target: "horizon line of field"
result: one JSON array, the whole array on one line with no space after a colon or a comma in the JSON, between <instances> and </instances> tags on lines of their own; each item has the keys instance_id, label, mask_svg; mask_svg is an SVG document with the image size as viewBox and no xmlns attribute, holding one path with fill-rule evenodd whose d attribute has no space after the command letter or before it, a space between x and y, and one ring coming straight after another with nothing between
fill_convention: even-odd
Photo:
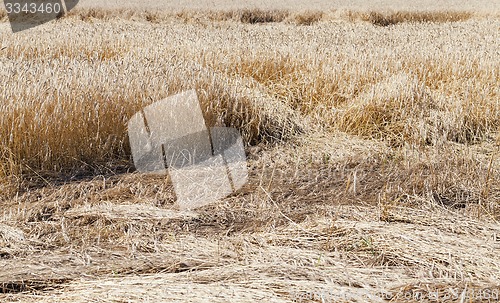
<instances>
[{"instance_id":1,"label":"horizon line of field","mask_svg":"<svg viewBox=\"0 0 500 303\"><path fill-rule=\"evenodd\" d=\"M489 12L483 12L467 10L398 10L376 9L363 10L349 9L338 9L334 8L321 10L315 9L264 9L258 8L236 9L210 9L206 10L194 9L152 9L142 8L138 9L128 8L107 8L77 7L59 19L70 18L76 18L83 21L95 19L101 20L120 19L139 21L147 21L153 23L176 20L187 22L192 21L222 22L227 21L240 22L246 24L281 23L289 23L299 25L312 25L321 21L333 21L337 20L353 22L368 22L380 26L387 26L402 23L436 23L461 22L476 18L500 18L500 12L493 10ZM0 4L0 22L8 22L8 17L4 6Z\"/></svg>"}]
</instances>

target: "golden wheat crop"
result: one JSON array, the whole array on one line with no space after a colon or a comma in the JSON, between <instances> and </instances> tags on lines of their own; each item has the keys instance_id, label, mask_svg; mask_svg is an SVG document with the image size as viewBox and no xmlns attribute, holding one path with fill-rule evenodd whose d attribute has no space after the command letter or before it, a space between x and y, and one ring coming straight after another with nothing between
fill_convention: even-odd
<instances>
[{"instance_id":1,"label":"golden wheat crop","mask_svg":"<svg viewBox=\"0 0 500 303\"><path fill-rule=\"evenodd\" d=\"M0 12L0 205L0 300L58 302L117 301L138 302L147 297L154 301L221 296L242 303L269 296L280 302L296 298L291 290L309 289L386 291L445 291L457 286L469 289L494 285L499 278L498 242L500 210L500 9L475 1L452 6L456 2L419 0L427 9L417 9L409 2L396 8L392 1L378 1L378 9L364 1L353 1L350 8L342 8L343 1L322 1L315 9L299 1L279 1L267 6L257 1L212 1L209 7L202 1L175 1L162 8L161 1L125 1L121 7L82 0L78 8L56 21L13 35L4 12ZM175 197L169 177L134 174L126 128L129 118L146 106L175 93L195 88L208 126L233 126L241 132L248 155L249 181L242 190L225 199L192 212L178 212L174 203ZM242 292L249 298L233 298ZM163 283L171 287L162 293Z\"/></svg>"},{"instance_id":2,"label":"golden wheat crop","mask_svg":"<svg viewBox=\"0 0 500 303\"><path fill-rule=\"evenodd\" d=\"M439 23L433 20L467 20L470 15L449 13L396 15L358 14L366 22L327 21L308 26L296 26L294 22L281 22L287 18L286 12L235 11L218 21L203 21L184 14L163 16L152 23L145 21L134 22L115 17L105 23L88 11L83 10L70 17L32 31L13 36L8 34L7 24L3 23L0 55L2 59L2 115L0 122L3 175L11 175L29 171L58 171L77 167L83 163L90 164L129 160L125 126L128 118L143 106L182 89L197 88L210 122L240 127L248 144L267 138L281 139L296 131L303 131L305 119L325 129L338 130L367 137L387 139L396 144L436 144L445 141L473 144L494 137L500 124L498 48L498 21L494 19ZM302 17L293 16L298 23L312 24L322 16L306 12ZM170 23L181 18L184 22ZM264 23L257 27L251 23Z\"/></svg>"}]
</instances>

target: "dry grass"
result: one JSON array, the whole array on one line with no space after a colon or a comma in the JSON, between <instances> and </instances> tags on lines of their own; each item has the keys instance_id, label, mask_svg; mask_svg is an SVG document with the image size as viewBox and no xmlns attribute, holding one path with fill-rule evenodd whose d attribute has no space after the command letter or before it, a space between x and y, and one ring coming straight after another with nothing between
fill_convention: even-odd
<instances>
[{"instance_id":1,"label":"dry grass","mask_svg":"<svg viewBox=\"0 0 500 303\"><path fill-rule=\"evenodd\" d=\"M489 15L480 10L426 11L380 9L332 10L241 8L215 9L143 10L96 8L85 2L66 17L49 24L12 36L6 23L0 23L0 191L0 300L26 302L118 302L207 300L211 302L297 301L315 295L317 300L373 302L384 292L395 296L393 302L418 301L404 297L410 292L424 294L499 288L500 190L500 69L498 62L500 22L493 9ZM126 131L127 120L141 108L176 92L196 88L208 126L225 125L240 129L249 157L250 182L240 191L220 202L189 212L179 212L169 177L134 174Z\"/></svg>"},{"instance_id":2,"label":"dry grass","mask_svg":"<svg viewBox=\"0 0 500 303\"><path fill-rule=\"evenodd\" d=\"M405 12L401 11L395 12L350 12L346 15L352 20L359 20L368 21L375 25L384 26L394 25L399 23L418 22L443 23L450 22L465 21L471 18L473 14L469 12L450 11L442 12L432 12L420 11L422 12L409 11Z\"/></svg>"},{"instance_id":3,"label":"dry grass","mask_svg":"<svg viewBox=\"0 0 500 303\"><path fill-rule=\"evenodd\" d=\"M362 21L369 22L375 25L384 26L393 25L401 23L441 23L465 21L473 17L485 17L490 14L467 11L423 11L363 10L350 10L334 9L325 11L315 10L263 9L257 8L251 9L247 8L218 10L201 10L197 9L193 10L184 9L171 11L165 10L153 10L122 8L110 8L78 7L70 12L69 15L84 20L88 20L92 18L101 20L120 19L141 20L155 23L175 20L186 22L203 21L207 22L236 21L250 24L273 23L287 22L302 25L310 25L323 20L335 20Z\"/></svg>"}]
</instances>

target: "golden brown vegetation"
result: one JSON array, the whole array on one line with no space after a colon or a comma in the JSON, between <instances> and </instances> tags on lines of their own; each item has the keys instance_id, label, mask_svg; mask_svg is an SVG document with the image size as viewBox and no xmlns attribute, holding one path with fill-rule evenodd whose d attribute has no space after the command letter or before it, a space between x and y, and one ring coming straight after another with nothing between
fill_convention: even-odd
<instances>
[{"instance_id":1,"label":"golden brown vegetation","mask_svg":"<svg viewBox=\"0 0 500 303\"><path fill-rule=\"evenodd\" d=\"M108 301L140 300L145 296L157 301L180 299L191 284L193 298L205 292L223 294L223 299L247 302L269 297L284 303L294 298L291 289L328 292L361 289L374 293L390 289L403 301L407 289L428 291L498 286L500 264L498 259L500 200L500 67L498 63L500 44L499 18L466 12L297 11L252 9L165 12L81 8L58 21L11 36L6 22L0 25L0 200L5 213L0 218L0 290L14 300L83 302L102 297L95 278L107 280ZM143 107L172 94L195 87L208 124L232 126L240 129L249 153L250 181L241 192L191 213L177 213L169 178L134 174L125 130L128 119ZM243 296L236 298L219 285L224 282ZM174 289L167 293L153 281L168 283ZM140 285L140 291L133 293L129 285ZM54 285L66 288L50 291ZM132 274L143 275L140 282Z\"/></svg>"}]
</instances>

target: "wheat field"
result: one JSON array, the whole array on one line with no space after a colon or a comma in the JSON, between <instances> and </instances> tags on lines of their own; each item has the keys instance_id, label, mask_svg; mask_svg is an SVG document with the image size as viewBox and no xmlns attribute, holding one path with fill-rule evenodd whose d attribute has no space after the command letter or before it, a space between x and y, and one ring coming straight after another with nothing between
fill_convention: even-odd
<instances>
[{"instance_id":1,"label":"wheat field","mask_svg":"<svg viewBox=\"0 0 500 303\"><path fill-rule=\"evenodd\" d=\"M0 11L0 254L0 302L252 302L259 300L278 302L494 302L500 291L500 72L500 8L497 2L419 1L397 5L389 1L316 1L312 3L285 0L271 5L260 2L131 1L98 3L84 0L66 16L35 28L12 35L5 12ZM127 133L127 121L144 107L166 97L190 89L196 89L207 126L233 126L241 132L248 158L249 182L240 190L219 202L191 211L179 211L170 177L135 173Z\"/></svg>"}]
</instances>

